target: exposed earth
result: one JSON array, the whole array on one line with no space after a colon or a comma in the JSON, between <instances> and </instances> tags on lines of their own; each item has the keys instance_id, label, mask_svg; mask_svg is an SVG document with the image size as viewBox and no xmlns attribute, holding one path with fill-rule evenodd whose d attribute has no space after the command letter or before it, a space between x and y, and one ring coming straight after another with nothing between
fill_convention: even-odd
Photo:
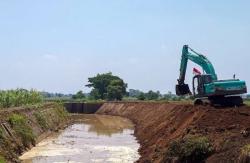
<instances>
[{"instance_id":1,"label":"exposed earth","mask_svg":"<svg viewBox=\"0 0 250 163\"><path fill-rule=\"evenodd\" d=\"M210 140L214 150L206 159L205 162L245 162L248 156L242 156L242 147L250 144L250 107L244 106L237 108L215 108L207 106L194 106L190 104L170 103L139 103L135 102L133 103L105 103L97 113L100 114L104 114L115 115L129 118L136 124L135 135L141 145L140 151L141 157L138 162L166 162L165 157L169 144L174 140L192 135L206 136Z\"/></svg>"}]
</instances>

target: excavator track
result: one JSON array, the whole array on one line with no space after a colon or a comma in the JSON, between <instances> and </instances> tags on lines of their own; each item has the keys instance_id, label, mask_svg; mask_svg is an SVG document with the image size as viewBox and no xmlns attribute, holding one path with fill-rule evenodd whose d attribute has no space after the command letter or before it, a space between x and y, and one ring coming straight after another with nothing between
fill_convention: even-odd
<instances>
[{"instance_id":1,"label":"excavator track","mask_svg":"<svg viewBox=\"0 0 250 163\"><path fill-rule=\"evenodd\" d=\"M243 100L241 96L211 96L213 97L203 98L199 98L195 99L194 104L195 105L206 105L217 106L228 107L239 106L243 105Z\"/></svg>"}]
</instances>

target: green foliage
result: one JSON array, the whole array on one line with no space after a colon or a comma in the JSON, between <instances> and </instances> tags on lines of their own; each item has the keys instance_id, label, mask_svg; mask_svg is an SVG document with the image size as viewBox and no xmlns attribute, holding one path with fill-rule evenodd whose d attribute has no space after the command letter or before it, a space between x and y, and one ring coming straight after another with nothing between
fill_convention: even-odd
<instances>
[{"instance_id":1,"label":"green foliage","mask_svg":"<svg viewBox=\"0 0 250 163\"><path fill-rule=\"evenodd\" d=\"M128 96L130 97L134 97L134 98L138 97L141 93L144 93L142 91L133 89L129 89Z\"/></svg>"},{"instance_id":2,"label":"green foliage","mask_svg":"<svg viewBox=\"0 0 250 163\"><path fill-rule=\"evenodd\" d=\"M42 97L39 92L38 92L34 90L30 90L30 91L23 89L18 89L14 90L9 90L3 91L5 90L0 91L0 108L16 107L19 106L30 104L34 104L42 102Z\"/></svg>"},{"instance_id":3,"label":"green foliage","mask_svg":"<svg viewBox=\"0 0 250 163\"><path fill-rule=\"evenodd\" d=\"M139 100L158 100L159 99L161 95L159 91L155 92L151 90L149 92L145 93L141 92L137 98Z\"/></svg>"},{"instance_id":4,"label":"green foliage","mask_svg":"<svg viewBox=\"0 0 250 163\"><path fill-rule=\"evenodd\" d=\"M160 92L159 91L155 92L151 90L147 93L146 94L146 98L149 100L157 100L160 96Z\"/></svg>"},{"instance_id":5,"label":"green foliage","mask_svg":"<svg viewBox=\"0 0 250 163\"><path fill-rule=\"evenodd\" d=\"M35 117L38 123L42 128L43 129L47 129L48 127L48 125L46 119L41 112L38 111L32 114L35 116Z\"/></svg>"},{"instance_id":6,"label":"green foliage","mask_svg":"<svg viewBox=\"0 0 250 163\"><path fill-rule=\"evenodd\" d=\"M100 94L98 89L94 88L93 88L90 93L90 99L92 100L95 99L93 100L97 99L95 100L99 99L102 99L101 94ZM104 96L104 95L103 94L103 96Z\"/></svg>"},{"instance_id":7,"label":"green foliage","mask_svg":"<svg viewBox=\"0 0 250 163\"><path fill-rule=\"evenodd\" d=\"M84 99L85 97L84 93L82 92L84 91L79 91L74 95L71 97L74 99Z\"/></svg>"},{"instance_id":8,"label":"green foliage","mask_svg":"<svg viewBox=\"0 0 250 163\"><path fill-rule=\"evenodd\" d=\"M108 86L107 89L107 95L109 100L122 100L123 95L126 93L126 89L125 89L123 81L121 80L112 80Z\"/></svg>"},{"instance_id":9,"label":"green foliage","mask_svg":"<svg viewBox=\"0 0 250 163\"><path fill-rule=\"evenodd\" d=\"M92 87L93 88L90 94L96 99L107 99L107 98L111 100L121 100L121 99L126 93L127 84L120 78L117 76L112 75L112 73L106 73L102 74L97 74L97 76L89 78L88 80L89 84L85 86L90 87Z\"/></svg>"},{"instance_id":10,"label":"green foliage","mask_svg":"<svg viewBox=\"0 0 250 163\"><path fill-rule=\"evenodd\" d=\"M208 138L203 136L199 137L200 136L190 136L184 139L180 139L176 141L171 142L168 149L167 156L168 157L178 157L178 159L182 162L198 162L203 160L209 156L212 153L213 149L211 144L210 143Z\"/></svg>"},{"instance_id":11,"label":"green foliage","mask_svg":"<svg viewBox=\"0 0 250 163\"><path fill-rule=\"evenodd\" d=\"M20 137L21 137L22 142L24 146L28 147L30 143L34 144L35 142L35 137L32 130L28 124L28 123L27 119L23 116L18 114L12 114L9 118L9 122L11 126L14 130L16 134Z\"/></svg>"},{"instance_id":12,"label":"green foliage","mask_svg":"<svg viewBox=\"0 0 250 163\"><path fill-rule=\"evenodd\" d=\"M3 156L0 156L0 163L5 163L6 162Z\"/></svg>"},{"instance_id":13,"label":"green foliage","mask_svg":"<svg viewBox=\"0 0 250 163\"><path fill-rule=\"evenodd\" d=\"M144 93L140 93L138 97L136 98L139 100L145 100L146 98Z\"/></svg>"},{"instance_id":14,"label":"green foliage","mask_svg":"<svg viewBox=\"0 0 250 163\"><path fill-rule=\"evenodd\" d=\"M250 100L245 100L244 103L249 106L250 106Z\"/></svg>"},{"instance_id":15,"label":"green foliage","mask_svg":"<svg viewBox=\"0 0 250 163\"><path fill-rule=\"evenodd\" d=\"M57 116L58 114L59 118L64 119L68 116L67 112L64 107L62 103L57 103L57 105L53 106L56 108L54 110Z\"/></svg>"}]
</instances>

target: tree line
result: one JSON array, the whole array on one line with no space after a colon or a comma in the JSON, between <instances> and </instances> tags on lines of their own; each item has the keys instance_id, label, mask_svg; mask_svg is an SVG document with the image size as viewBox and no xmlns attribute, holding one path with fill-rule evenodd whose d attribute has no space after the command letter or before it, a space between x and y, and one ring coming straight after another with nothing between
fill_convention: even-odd
<instances>
[{"instance_id":1,"label":"tree line","mask_svg":"<svg viewBox=\"0 0 250 163\"><path fill-rule=\"evenodd\" d=\"M110 71L109 73L98 74L95 76L88 78L88 84L84 86L91 88L91 92L89 94L85 94L81 91L78 92L71 97L74 99L84 99L105 100L121 100L125 98L132 100L177 100L180 98L170 92L166 94L162 94L158 91L153 91L151 90L147 92L143 92L139 90L131 89L127 92L127 83L125 83L123 79L122 79L118 76L113 75Z\"/></svg>"}]
</instances>

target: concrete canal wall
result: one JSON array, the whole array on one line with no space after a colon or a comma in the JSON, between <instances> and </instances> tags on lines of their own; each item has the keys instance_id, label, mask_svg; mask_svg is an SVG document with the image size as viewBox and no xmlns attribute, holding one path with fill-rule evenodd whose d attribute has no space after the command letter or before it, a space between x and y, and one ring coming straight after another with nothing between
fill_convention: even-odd
<instances>
[{"instance_id":1,"label":"concrete canal wall","mask_svg":"<svg viewBox=\"0 0 250 163\"><path fill-rule=\"evenodd\" d=\"M102 103L92 103L76 102L66 102L68 103L64 103L64 106L69 113L76 113L89 114L93 114L99 110L99 108L104 104Z\"/></svg>"}]
</instances>

